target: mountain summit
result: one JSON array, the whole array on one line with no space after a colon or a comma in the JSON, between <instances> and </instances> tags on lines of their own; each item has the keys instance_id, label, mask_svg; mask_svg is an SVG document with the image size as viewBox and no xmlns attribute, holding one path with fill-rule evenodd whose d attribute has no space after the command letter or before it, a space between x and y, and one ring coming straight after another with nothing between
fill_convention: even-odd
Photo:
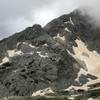
<instances>
[{"instance_id":1,"label":"mountain summit","mask_svg":"<svg viewBox=\"0 0 100 100\"><path fill-rule=\"evenodd\" d=\"M7 38L0 41L0 95L1 97L6 96L30 96L36 92L37 91L45 89L49 87L52 91L59 91L63 89L78 88L88 89L87 85L92 82L92 83L98 81L100 82L100 73L99 75L100 69L100 28L94 27L96 26L91 23L90 24L89 18L87 15L83 15L77 10L75 10L75 11L69 14L61 16L60 17L55 19L48 23L45 27L41 27L41 26L36 24L31 27L26 28L25 30L15 34Z\"/></svg>"}]
</instances>

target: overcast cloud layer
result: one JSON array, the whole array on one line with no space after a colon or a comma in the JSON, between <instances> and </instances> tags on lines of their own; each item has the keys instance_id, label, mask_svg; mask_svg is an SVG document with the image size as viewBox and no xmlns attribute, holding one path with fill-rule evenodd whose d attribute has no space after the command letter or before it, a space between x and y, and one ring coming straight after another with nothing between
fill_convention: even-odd
<instances>
[{"instance_id":1,"label":"overcast cloud layer","mask_svg":"<svg viewBox=\"0 0 100 100\"><path fill-rule=\"evenodd\" d=\"M63 14L69 13L70 12L75 9L79 7L82 9L86 9L87 13L93 17L96 22L98 22L97 18L98 20L100 16L99 8L100 10L100 0L0 0L0 39L1 39L10 35L13 33L23 30L26 27L31 26L36 23L41 24L42 26L49 22L51 20Z\"/></svg>"}]
</instances>

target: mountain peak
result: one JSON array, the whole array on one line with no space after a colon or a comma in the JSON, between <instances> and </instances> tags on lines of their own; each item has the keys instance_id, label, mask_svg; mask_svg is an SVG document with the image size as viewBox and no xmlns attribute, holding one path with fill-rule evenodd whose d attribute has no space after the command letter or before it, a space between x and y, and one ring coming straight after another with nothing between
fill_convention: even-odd
<instances>
[{"instance_id":1,"label":"mountain peak","mask_svg":"<svg viewBox=\"0 0 100 100\"><path fill-rule=\"evenodd\" d=\"M54 91L59 91L63 89L67 89L72 87L84 87L89 82L99 79L99 71L98 73L100 62L99 64L100 58L100 37L99 32L100 32L98 28L94 29L92 24L87 21L88 19L87 15L83 15L78 11L77 10L69 14L63 15L62 16L55 19L48 23L45 27L41 27L40 25L36 24L31 27L26 28L25 30L15 34L5 39L0 42L0 73L1 71L0 78L0 96L5 96L9 95L14 96L25 96L32 95L34 91L43 90L49 87ZM95 61L99 61L96 64ZM4 89L3 91L2 87L3 85Z\"/></svg>"}]
</instances>

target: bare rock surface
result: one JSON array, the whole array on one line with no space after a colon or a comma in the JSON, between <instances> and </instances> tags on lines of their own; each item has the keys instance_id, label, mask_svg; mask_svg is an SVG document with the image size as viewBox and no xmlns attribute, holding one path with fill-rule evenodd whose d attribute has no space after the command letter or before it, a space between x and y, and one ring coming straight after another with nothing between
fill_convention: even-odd
<instances>
[{"instance_id":1,"label":"bare rock surface","mask_svg":"<svg viewBox=\"0 0 100 100\"><path fill-rule=\"evenodd\" d=\"M0 97L9 96L31 96L34 92L45 89L49 87L55 92L64 89L66 89L72 86L75 87L79 87L79 88L89 83L90 81L99 80L100 63L100 28L96 28L93 24L88 22L89 18L87 15L81 15L81 13L77 10L67 15L64 15L60 17L55 19L42 28L40 25L34 25L31 27L26 28L24 31L15 34L7 38L0 41ZM92 65L89 63L93 62ZM98 61L97 63L94 61ZM96 72L97 74L94 73Z\"/></svg>"}]
</instances>

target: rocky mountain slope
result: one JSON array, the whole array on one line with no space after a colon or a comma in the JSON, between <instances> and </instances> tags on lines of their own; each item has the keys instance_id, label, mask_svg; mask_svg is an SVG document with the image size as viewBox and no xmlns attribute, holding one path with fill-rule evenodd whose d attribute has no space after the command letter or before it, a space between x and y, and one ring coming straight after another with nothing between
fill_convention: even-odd
<instances>
[{"instance_id":1,"label":"rocky mountain slope","mask_svg":"<svg viewBox=\"0 0 100 100\"><path fill-rule=\"evenodd\" d=\"M82 88L87 89L87 84L96 81L100 82L100 73L99 75L100 69L100 28L95 27L94 25L89 22L89 17L86 15L82 15L80 11L79 13L77 10L69 14L60 17L53 20L44 27L43 28L39 25L34 25L31 27L26 28L24 31L15 34L7 38L0 41L0 97L7 96L30 96L35 93L39 90L45 89L49 87L52 91L59 91L63 89L70 89L71 87L78 88Z\"/></svg>"}]
</instances>

